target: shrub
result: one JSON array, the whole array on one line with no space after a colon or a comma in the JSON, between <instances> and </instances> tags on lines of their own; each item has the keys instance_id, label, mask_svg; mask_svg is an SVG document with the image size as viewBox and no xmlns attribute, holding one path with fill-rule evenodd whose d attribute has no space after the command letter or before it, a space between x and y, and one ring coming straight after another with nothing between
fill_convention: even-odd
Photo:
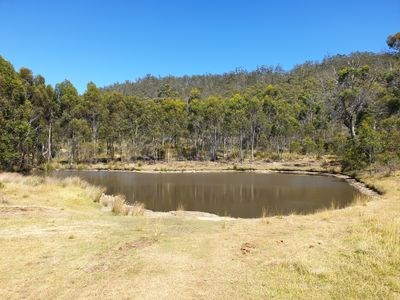
<instances>
[{"instance_id":1,"label":"shrub","mask_svg":"<svg viewBox=\"0 0 400 300\"><path fill-rule=\"evenodd\" d=\"M303 141L302 146L303 150L303 154L308 154L313 153L315 152L317 148L317 144L308 136L306 136Z\"/></svg>"},{"instance_id":2,"label":"shrub","mask_svg":"<svg viewBox=\"0 0 400 300\"><path fill-rule=\"evenodd\" d=\"M49 163L45 163L43 166L44 171L46 175L50 172L54 170L54 169L53 165Z\"/></svg>"},{"instance_id":3,"label":"shrub","mask_svg":"<svg viewBox=\"0 0 400 300\"><path fill-rule=\"evenodd\" d=\"M85 189L87 195L92 201L97 203L99 202L101 197L105 191L105 188L103 187L88 185Z\"/></svg>"},{"instance_id":4,"label":"shrub","mask_svg":"<svg viewBox=\"0 0 400 300\"><path fill-rule=\"evenodd\" d=\"M139 215L143 215L145 210L145 206L144 204L139 202L135 202L133 205L129 206L127 206L128 210L128 215L139 216Z\"/></svg>"},{"instance_id":5,"label":"shrub","mask_svg":"<svg viewBox=\"0 0 400 300\"><path fill-rule=\"evenodd\" d=\"M289 146L289 151L292 153L299 153L301 148L301 144L297 141L292 141Z\"/></svg>"},{"instance_id":6,"label":"shrub","mask_svg":"<svg viewBox=\"0 0 400 300\"><path fill-rule=\"evenodd\" d=\"M114 197L110 195L107 195L103 193L100 197L99 200L100 205L104 206L102 207L108 207L111 211L113 205Z\"/></svg>"},{"instance_id":7,"label":"shrub","mask_svg":"<svg viewBox=\"0 0 400 300\"><path fill-rule=\"evenodd\" d=\"M120 215L127 215L129 211L128 210L125 204L125 197L121 195L116 195L118 196L114 196L112 207L111 211L115 214Z\"/></svg>"}]
</instances>

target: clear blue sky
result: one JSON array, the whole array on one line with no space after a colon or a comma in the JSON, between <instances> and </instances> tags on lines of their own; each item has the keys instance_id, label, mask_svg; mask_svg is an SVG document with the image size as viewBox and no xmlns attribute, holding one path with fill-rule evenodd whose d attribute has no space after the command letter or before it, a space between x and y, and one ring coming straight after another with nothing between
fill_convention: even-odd
<instances>
[{"instance_id":1,"label":"clear blue sky","mask_svg":"<svg viewBox=\"0 0 400 300\"><path fill-rule=\"evenodd\" d=\"M177 1L112 1L66 0L40 1L0 0L0 55L11 62L18 69L23 66L30 68L36 74L42 74L51 85L68 78L82 93L88 81L93 81L99 86L136 79L150 73L154 75L172 75L221 73L241 67L251 70L260 65L280 65L287 70L307 60L321 60L325 55L346 54L356 50L378 52L386 49L385 41L387 36L400 30L400 0L353 0L255 1L251 0Z\"/></svg>"}]
</instances>

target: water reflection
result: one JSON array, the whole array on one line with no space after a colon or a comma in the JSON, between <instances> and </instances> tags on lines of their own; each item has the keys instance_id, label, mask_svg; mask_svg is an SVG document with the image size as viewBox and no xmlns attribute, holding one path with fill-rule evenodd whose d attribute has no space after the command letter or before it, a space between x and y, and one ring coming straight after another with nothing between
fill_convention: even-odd
<instances>
[{"instance_id":1,"label":"water reflection","mask_svg":"<svg viewBox=\"0 0 400 300\"><path fill-rule=\"evenodd\" d=\"M91 183L106 187L109 194L122 194L126 196L127 201L132 203L136 201L143 202L148 209L159 211L165 211L176 210L181 204L185 210L210 212L216 214L247 218L260 217L264 211L269 215L287 215L293 213L304 214L314 212L320 209L334 207L340 208L349 204L358 192L344 181L333 177L300 175L294 174L266 174L233 172L229 173L143 173L95 171L57 171L53 174L58 177L77 176Z\"/></svg>"}]
</instances>

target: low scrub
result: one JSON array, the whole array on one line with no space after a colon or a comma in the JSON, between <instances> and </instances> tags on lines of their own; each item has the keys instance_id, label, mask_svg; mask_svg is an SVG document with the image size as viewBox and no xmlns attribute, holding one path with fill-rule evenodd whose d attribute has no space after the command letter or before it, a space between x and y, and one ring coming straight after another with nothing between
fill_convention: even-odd
<instances>
[{"instance_id":1,"label":"low scrub","mask_svg":"<svg viewBox=\"0 0 400 300\"><path fill-rule=\"evenodd\" d=\"M112 212L117 215L139 216L144 214L145 208L144 204L139 202L136 202L132 205L130 205L126 204L125 196L121 195L106 195L103 192L99 198L99 201L102 206L108 209Z\"/></svg>"},{"instance_id":2,"label":"low scrub","mask_svg":"<svg viewBox=\"0 0 400 300\"><path fill-rule=\"evenodd\" d=\"M85 189L87 196L94 202L98 203L102 194L105 192L105 188L103 187L88 185Z\"/></svg>"},{"instance_id":3,"label":"low scrub","mask_svg":"<svg viewBox=\"0 0 400 300\"><path fill-rule=\"evenodd\" d=\"M125 197L121 195L116 195L118 196L114 196L112 207L111 211L115 214L118 215L126 215L128 214L128 210L126 205L125 204Z\"/></svg>"},{"instance_id":4,"label":"low scrub","mask_svg":"<svg viewBox=\"0 0 400 300\"><path fill-rule=\"evenodd\" d=\"M128 215L138 216L143 215L144 215L145 207L144 203L136 202L132 205L128 205Z\"/></svg>"}]
</instances>

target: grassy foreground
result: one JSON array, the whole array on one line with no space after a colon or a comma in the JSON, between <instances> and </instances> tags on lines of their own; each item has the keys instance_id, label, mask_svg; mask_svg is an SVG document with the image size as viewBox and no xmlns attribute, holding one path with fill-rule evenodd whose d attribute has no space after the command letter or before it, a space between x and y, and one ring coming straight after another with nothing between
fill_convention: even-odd
<instances>
[{"instance_id":1,"label":"grassy foreground","mask_svg":"<svg viewBox=\"0 0 400 300\"><path fill-rule=\"evenodd\" d=\"M363 179L383 190L385 194L370 201L340 210L323 211L312 215L302 216L271 217L251 220L201 220L178 215L174 217L146 216L118 216L100 209L100 205L96 202L102 191L76 179L55 180L51 178L25 177L15 174L2 173L0 180L0 298L28 298L41 299L64 298L173 299L253 299L282 298L327 299L370 298L399 299L400 293L400 177L372 177Z\"/></svg>"}]
</instances>

